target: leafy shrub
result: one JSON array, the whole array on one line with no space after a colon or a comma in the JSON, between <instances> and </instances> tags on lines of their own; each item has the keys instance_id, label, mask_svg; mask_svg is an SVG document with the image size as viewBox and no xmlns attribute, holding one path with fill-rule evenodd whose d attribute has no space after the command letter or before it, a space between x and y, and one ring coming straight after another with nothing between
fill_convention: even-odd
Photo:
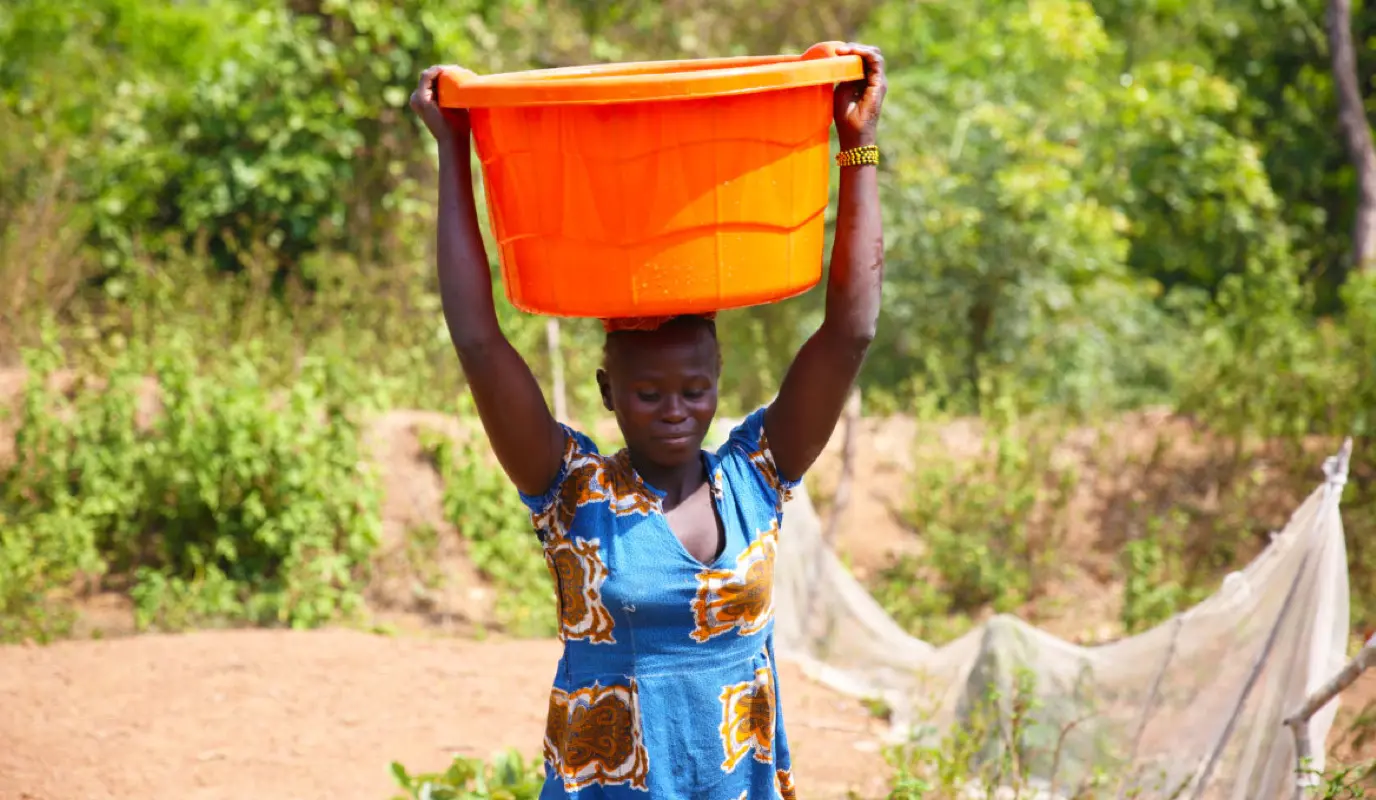
<instances>
[{"instance_id":1,"label":"leafy shrub","mask_svg":"<svg viewBox=\"0 0 1376 800\"><path fill-rule=\"evenodd\" d=\"M395 780L405 793L395 796L392 800L536 800L543 785L544 774L540 759L525 760L515 749L497 754L490 763L474 758L457 757L443 773L424 773L412 775L399 762L392 762L391 770Z\"/></svg>"},{"instance_id":2,"label":"leafy shrub","mask_svg":"<svg viewBox=\"0 0 1376 800\"><path fill-rule=\"evenodd\" d=\"M1323 771L1315 770L1311 768L1302 772L1313 781L1306 791L1307 796L1329 800L1366 800L1375 796L1371 791L1376 784L1376 761L1368 761L1363 763L1334 765Z\"/></svg>"},{"instance_id":3,"label":"leafy shrub","mask_svg":"<svg viewBox=\"0 0 1376 800\"><path fill-rule=\"evenodd\" d=\"M368 560L380 531L380 495L374 480L361 461L358 426L332 390L335 373L329 364L307 360L290 389L279 395L261 380L251 349L230 354L225 374L204 371L181 335L169 334L152 360L160 410L141 426L139 402L152 399L132 354L122 353L107 358L103 377L77 375L71 400L54 386L60 357L52 349L28 354L29 377L15 435L15 463L0 474L0 514L16 523L20 535L6 538L6 553L50 554L17 576L8 554L5 583L32 600L83 572L105 572L133 594L139 626L177 627L214 618L311 627L359 609Z\"/></svg>"},{"instance_id":4,"label":"leafy shrub","mask_svg":"<svg viewBox=\"0 0 1376 800\"><path fill-rule=\"evenodd\" d=\"M0 641L13 641L31 637L43 642L68 632L74 616L69 608L51 602L53 593L67 588L81 575L97 576L104 570L104 564L96 550L92 525L68 509L60 510L22 522L10 520L4 510L0 510L0 614Z\"/></svg>"},{"instance_id":5,"label":"leafy shrub","mask_svg":"<svg viewBox=\"0 0 1376 800\"><path fill-rule=\"evenodd\" d=\"M1356 445L1343 498L1343 520L1349 530L1365 530L1376 524L1376 431L1371 410L1376 407L1376 361L1370 356L1376 346L1376 273L1351 275L1341 291L1346 314L1316 323L1309 315L1313 293L1290 271L1275 273L1255 269L1245 279L1224 280L1216 306L1195 323L1199 331L1197 365L1180 388L1179 408L1230 440L1229 444L1240 457L1265 446L1272 470L1278 470L1304 492L1312 488L1316 475L1314 437L1323 437L1325 454L1336 451L1339 437L1352 436ZM1370 598L1376 597L1376 551L1368 537L1350 536L1348 542L1354 624L1367 625L1376 617ZM1266 530L1272 520L1251 520L1255 529Z\"/></svg>"},{"instance_id":6,"label":"leafy shrub","mask_svg":"<svg viewBox=\"0 0 1376 800\"><path fill-rule=\"evenodd\" d=\"M541 546L531 525L529 512L504 472L487 457L485 439L471 436L459 442L439 434L426 432L421 443L435 463L444 483L443 503L446 517L455 525L467 543L467 554L474 565L497 589L496 613L498 622L515 635L538 637L553 635L557 630L553 588ZM464 419L477 420L471 401L466 397L459 410Z\"/></svg>"},{"instance_id":7,"label":"leafy shrub","mask_svg":"<svg viewBox=\"0 0 1376 800\"><path fill-rule=\"evenodd\" d=\"M1039 697L1034 676L1027 669L1015 668L1005 694L992 683L981 699L968 705L959 722L938 738L916 736L912 741L887 748L884 755L892 771L888 800L1095 800L1108 797L1173 799L1185 796L1189 781L1174 786L1152 772L1129 774L1109 749L1098 747L1091 753L1071 753L1065 738L1072 728L1080 730L1097 723L1081 704L1054 704ZM1372 777L1376 777L1376 762L1354 764L1330 764L1325 771L1309 770L1307 774L1315 780L1306 795L1327 800L1368 800Z\"/></svg>"},{"instance_id":8,"label":"leafy shrub","mask_svg":"<svg viewBox=\"0 0 1376 800\"><path fill-rule=\"evenodd\" d=\"M1064 735L1072 728L1094 724L1076 704L1084 698L1075 698L1058 709L1039 698L1034 674L1023 668L1014 668L1005 691L992 681L983 695L964 708L960 721L939 738L919 739L887 749L885 756L893 771L890 800L954 800L1013 797L1044 799L1057 797L1092 798L1116 785L1109 755L1101 752L1085 761L1084 754L1072 754L1064 748Z\"/></svg>"},{"instance_id":9,"label":"leafy shrub","mask_svg":"<svg viewBox=\"0 0 1376 800\"><path fill-rule=\"evenodd\" d=\"M871 589L888 612L917 635L938 642L962 633L970 615L989 607L1001 613L1014 610L1041 591L1050 576L1064 529L1064 513L1078 479L1075 470L1052 463L1052 448L1062 429L1055 425L1040 427L1028 422L1017 427L995 420L987 446L972 459L920 457L913 503L905 516L928 548L923 560L904 556L882 571ZM926 571L938 578L936 585L919 576Z\"/></svg>"},{"instance_id":10,"label":"leafy shrub","mask_svg":"<svg viewBox=\"0 0 1376 800\"><path fill-rule=\"evenodd\" d=\"M1165 522L1160 517L1150 520L1146 536L1127 542L1122 553L1123 568L1126 577L1121 618L1127 633L1135 633L1162 623L1181 610L1202 600L1207 593L1204 587L1192 583L1182 561L1182 546L1178 531L1189 521L1183 511L1175 510Z\"/></svg>"}]
</instances>

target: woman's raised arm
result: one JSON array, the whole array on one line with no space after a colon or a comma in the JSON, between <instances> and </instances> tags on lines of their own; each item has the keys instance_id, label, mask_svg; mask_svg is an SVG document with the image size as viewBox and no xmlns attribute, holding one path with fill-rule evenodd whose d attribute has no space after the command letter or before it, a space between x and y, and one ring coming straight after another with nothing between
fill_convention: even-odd
<instances>
[{"instance_id":1,"label":"woman's raised arm","mask_svg":"<svg viewBox=\"0 0 1376 800\"><path fill-rule=\"evenodd\" d=\"M765 431L777 470L785 479L800 480L829 441L876 331L880 308L883 271L883 238L876 165L867 164L841 167L835 239L828 274L824 321L799 351L784 378L777 397L766 412ZM853 44L838 49L838 54L857 54L864 60L865 78L835 88L834 112L840 146L843 150L876 145L877 125L887 86L882 55L876 48Z\"/></svg>"},{"instance_id":2,"label":"woman's raised arm","mask_svg":"<svg viewBox=\"0 0 1376 800\"><path fill-rule=\"evenodd\" d=\"M485 430L498 461L519 491L532 496L545 493L558 474L564 447L564 432L552 416L543 394L528 365L501 332L495 310L490 272L476 213L470 162L470 129L467 111L440 108L437 102L436 83L441 67L425 69L409 102L439 143L439 204L437 226L437 265L444 318Z\"/></svg>"}]
</instances>

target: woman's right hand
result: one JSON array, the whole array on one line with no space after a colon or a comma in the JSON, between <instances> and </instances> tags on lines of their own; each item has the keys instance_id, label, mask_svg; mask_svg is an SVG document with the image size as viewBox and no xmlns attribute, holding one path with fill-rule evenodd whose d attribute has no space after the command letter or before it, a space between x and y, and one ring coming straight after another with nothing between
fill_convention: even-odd
<instances>
[{"instance_id":1,"label":"woman's right hand","mask_svg":"<svg viewBox=\"0 0 1376 800\"><path fill-rule=\"evenodd\" d=\"M457 66L430 66L421 73L418 85L411 95L410 104L413 111L418 114L434 137L442 143L466 142L470 129L467 109L443 108L439 105L437 81L441 72L446 69L468 72Z\"/></svg>"}]
</instances>

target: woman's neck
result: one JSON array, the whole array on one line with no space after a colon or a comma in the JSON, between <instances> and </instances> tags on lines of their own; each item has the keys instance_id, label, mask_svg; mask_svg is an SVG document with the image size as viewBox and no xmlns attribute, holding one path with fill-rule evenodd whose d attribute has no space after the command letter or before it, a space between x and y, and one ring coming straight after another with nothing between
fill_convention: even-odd
<instances>
[{"instance_id":1,"label":"woman's neck","mask_svg":"<svg viewBox=\"0 0 1376 800\"><path fill-rule=\"evenodd\" d=\"M666 510L673 508L695 492L706 482L706 471L700 455L684 464L667 467L649 462L628 450L631 464L643 481L664 493L663 504Z\"/></svg>"}]
</instances>

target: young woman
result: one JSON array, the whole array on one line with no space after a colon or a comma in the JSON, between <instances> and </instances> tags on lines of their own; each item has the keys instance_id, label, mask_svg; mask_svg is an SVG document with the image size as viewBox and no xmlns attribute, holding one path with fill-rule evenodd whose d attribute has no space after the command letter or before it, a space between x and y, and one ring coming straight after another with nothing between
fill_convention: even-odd
<instances>
[{"instance_id":1,"label":"young woman","mask_svg":"<svg viewBox=\"0 0 1376 800\"><path fill-rule=\"evenodd\" d=\"M596 376L605 407L616 416L626 447L613 455L602 455L588 438L554 419L529 368L500 330L472 190L468 114L436 105L436 66L423 73L410 102L440 146L438 268L444 314L478 411L497 458L527 506L555 583L563 653L553 680L544 746L546 780L542 797L726 800L796 796L780 706L772 633L772 576L783 505L829 439L875 332L881 299L883 247L876 169L872 159L841 158L839 205L823 322L797 353L772 404L749 415L714 453L700 448L717 408L721 356L711 316L606 321L604 364ZM866 78L834 89L834 118L843 152L872 152L886 86L883 59L875 48L851 44L840 51L862 57Z\"/></svg>"}]
</instances>

